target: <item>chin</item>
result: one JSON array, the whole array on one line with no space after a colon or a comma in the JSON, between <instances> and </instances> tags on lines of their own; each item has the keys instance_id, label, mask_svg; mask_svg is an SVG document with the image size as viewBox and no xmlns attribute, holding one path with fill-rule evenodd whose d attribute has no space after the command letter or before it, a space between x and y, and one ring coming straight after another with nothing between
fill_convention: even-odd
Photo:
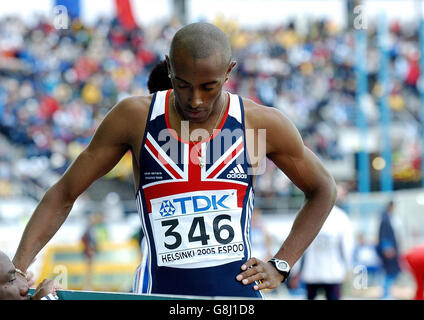
<instances>
[{"instance_id":1,"label":"chin","mask_svg":"<svg viewBox=\"0 0 424 320\"><path fill-rule=\"evenodd\" d=\"M187 120L191 123L202 123L208 120L207 119L206 117L202 118L194 118L188 117Z\"/></svg>"},{"instance_id":2,"label":"chin","mask_svg":"<svg viewBox=\"0 0 424 320\"><path fill-rule=\"evenodd\" d=\"M185 114L185 118L189 121L193 123L200 123L204 122L208 120L208 114L206 114L203 112L202 112L197 115L195 115L188 113Z\"/></svg>"}]
</instances>

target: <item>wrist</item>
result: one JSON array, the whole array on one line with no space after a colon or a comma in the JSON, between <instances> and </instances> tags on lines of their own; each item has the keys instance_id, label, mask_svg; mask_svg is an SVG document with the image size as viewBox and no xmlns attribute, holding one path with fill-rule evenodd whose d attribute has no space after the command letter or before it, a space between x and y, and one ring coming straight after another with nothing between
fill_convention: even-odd
<instances>
[{"instance_id":1,"label":"wrist","mask_svg":"<svg viewBox=\"0 0 424 320\"><path fill-rule=\"evenodd\" d=\"M268 261L268 263L269 263L274 267L279 274L280 276L281 282L284 282L288 277L290 273L291 268L288 262L284 260L273 258Z\"/></svg>"},{"instance_id":2,"label":"wrist","mask_svg":"<svg viewBox=\"0 0 424 320\"><path fill-rule=\"evenodd\" d=\"M27 277L27 273L16 267L15 268L15 272L19 274L25 278Z\"/></svg>"},{"instance_id":3,"label":"wrist","mask_svg":"<svg viewBox=\"0 0 424 320\"><path fill-rule=\"evenodd\" d=\"M12 262L16 269L24 273L26 273L27 269L27 268L23 262L22 264L22 260L21 260L15 256L12 260Z\"/></svg>"}]
</instances>

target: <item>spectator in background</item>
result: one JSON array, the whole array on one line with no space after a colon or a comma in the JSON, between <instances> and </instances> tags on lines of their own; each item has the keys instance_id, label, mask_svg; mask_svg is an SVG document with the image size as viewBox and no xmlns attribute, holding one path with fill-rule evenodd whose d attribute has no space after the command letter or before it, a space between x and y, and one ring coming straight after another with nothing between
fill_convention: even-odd
<instances>
[{"instance_id":1,"label":"spectator in background","mask_svg":"<svg viewBox=\"0 0 424 320\"><path fill-rule=\"evenodd\" d=\"M252 216L251 229L252 256L253 256L265 261L269 260L272 256L272 251L273 251L271 235L269 233L263 220L262 211L260 208L256 207L255 208Z\"/></svg>"},{"instance_id":2,"label":"spectator in background","mask_svg":"<svg viewBox=\"0 0 424 320\"><path fill-rule=\"evenodd\" d=\"M163 60L157 64L152 70L149 76L148 82L147 83L150 95L158 91L162 91L165 90L172 89L172 85L171 80L168 76L168 70L166 62L166 60Z\"/></svg>"},{"instance_id":3,"label":"spectator in background","mask_svg":"<svg viewBox=\"0 0 424 320\"><path fill-rule=\"evenodd\" d=\"M376 245L375 241L369 241L363 233L357 234L357 239L356 246L354 252L354 267L366 268L367 276L367 284L378 282L378 276L381 270L381 262L379 257L376 251Z\"/></svg>"},{"instance_id":4,"label":"spectator in background","mask_svg":"<svg viewBox=\"0 0 424 320\"><path fill-rule=\"evenodd\" d=\"M392 219L394 211L394 205L393 201L390 201L382 213L381 219L378 232L378 239L377 252L382 262L382 265L384 272L383 293L382 298L387 299L391 298L390 289L393 285L397 277L401 270L399 262L399 254L397 241L392 223Z\"/></svg>"},{"instance_id":5,"label":"spectator in background","mask_svg":"<svg viewBox=\"0 0 424 320\"><path fill-rule=\"evenodd\" d=\"M342 285L346 278L348 272L352 266L354 244L353 227L347 214L339 206L335 205L317 236L306 251L299 263L298 272L294 274L290 282L290 287L295 288L299 285L299 280L305 284L307 292L307 299L311 300L315 299L319 290L324 290L326 299L331 300L340 300ZM343 190L338 185L338 205L345 195Z\"/></svg>"},{"instance_id":6,"label":"spectator in background","mask_svg":"<svg viewBox=\"0 0 424 320\"><path fill-rule=\"evenodd\" d=\"M62 288L56 281L47 279L43 280L35 290L34 294L30 296L29 293L29 288L33 281L28 282L27 275L15 267L11 260L10 260L6 254L0 251L0 300L51 300L51 297L56 295L56 291Z\"/></svg>"},{"instance_id":7,"label":"spectator in background","mask_svg":"<svg viewBox=\"0 0 424 320\"><path fill-rule=\"evenodd\" d=\"M98 251L94 228L96 222L93 215L89 217L88 225L81 239L83 246L83 252L86 259L87 267L84 282L84 290L92 290L93 263L94 257L97 251Z\"/></svg>"},{"instance_id":8,"label":"spectator in background","mask_svg":"<svg viewBox=\"0 0 424 320\"><path fill-rule=\"evenodd\" d=\"M104 217L102 213L96 213L90 215L88 221L88 225L83 235L81 240L83 244L83 252L86 259L87 265L87 269L84 286L84 290L92 290L93 283L92 279L93 273L93 264L94 258L96 254L99 250L99 245L104 242L108 239L108 234L104 224Z\"/></svg>"}]
</instances>

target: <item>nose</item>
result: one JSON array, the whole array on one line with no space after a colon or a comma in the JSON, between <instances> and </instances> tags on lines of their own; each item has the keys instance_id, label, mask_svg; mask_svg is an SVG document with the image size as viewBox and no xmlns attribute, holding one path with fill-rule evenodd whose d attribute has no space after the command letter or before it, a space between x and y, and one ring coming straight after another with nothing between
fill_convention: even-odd
<instances>
[{"instance_id":1,"label":"nose","mask_svg":"<svg viewBox=\"0 0 424 320\"><path fill-rule=\"evenodd\" d=\"M201 106L203 104L203 100L201 94L199 90L193 89L191 98L189 102L190 104L193 108L197 108Z\"/></svg>"}]
</instances>

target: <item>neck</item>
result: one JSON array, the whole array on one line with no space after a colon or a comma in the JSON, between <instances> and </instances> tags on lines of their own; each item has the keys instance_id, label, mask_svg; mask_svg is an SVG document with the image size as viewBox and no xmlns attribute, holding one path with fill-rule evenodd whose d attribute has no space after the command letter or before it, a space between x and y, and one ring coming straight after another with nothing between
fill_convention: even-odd
<instances>
[{"instance_id":1,"label":"neck","mask_svg":"<svg viewBox=\"0 0 424 320\"><path fill-rule=\"evenodd\" d=\"M200 130L196 132L204 133L202 135L212 136L214 129L217 129L221 121L227 107L229 98L226 92L221 91L221 93L214 103L210 114L207 119L201 122L192 122L183 118L178 106L177 106L174 92L170 98L170 102L171 107L169 108L170 112L169 117L172 117L171 121L172 127L175 130L179 133L179 136L182 136L185 141L187 137L192 135L190 134L195 130ZM189 140L194 141L202 140L208 137L202 137L202 139L196 137L192 137L195 138Z\"/></svg>"}]
</instances>

